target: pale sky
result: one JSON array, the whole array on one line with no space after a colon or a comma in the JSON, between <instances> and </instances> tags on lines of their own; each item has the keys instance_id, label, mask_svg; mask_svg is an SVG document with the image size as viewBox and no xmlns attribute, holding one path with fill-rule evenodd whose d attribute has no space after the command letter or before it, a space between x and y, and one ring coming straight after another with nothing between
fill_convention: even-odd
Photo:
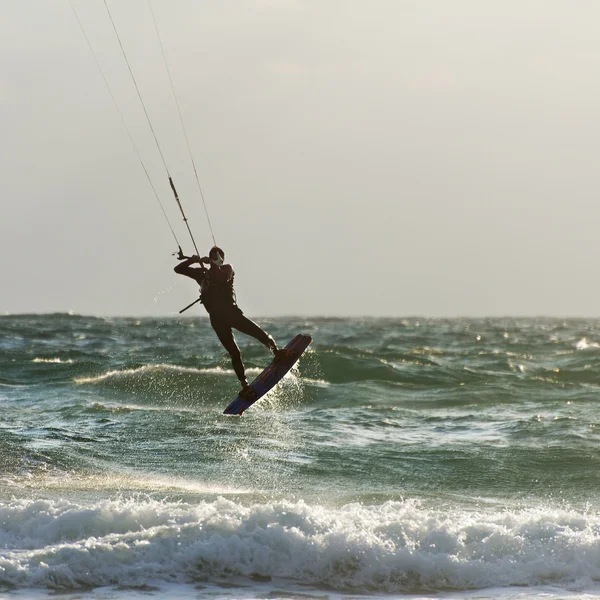
<instances>
[{"instance_id":1,"label":"pale sky","mask_svg":"<svg viewBox=\"0 0 600 600\"><path fill-rule=\"evenodd\" d=\"M600 315L598 276L600 204L600 1L588 0L152 0L216 238L235 270L238 302L249 317L287 315L388 316ZM89 315L172 315L197 297L196 283L173 273L176 245L67 0L3 0L0 9L0 203L0 313L69 311ZM201 253L207 254L212 242L195 181L147 0L107 0ZM72 0L185 252L194 253L106 12L103 0ZM205 315L199 305L187 314Z\"/></svg>"}]
</instances>

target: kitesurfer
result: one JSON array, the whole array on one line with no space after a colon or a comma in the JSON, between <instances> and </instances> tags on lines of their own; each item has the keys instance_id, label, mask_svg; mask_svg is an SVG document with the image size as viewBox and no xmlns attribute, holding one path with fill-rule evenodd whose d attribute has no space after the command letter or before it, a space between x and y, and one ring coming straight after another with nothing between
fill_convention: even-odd
<instances>
[{"instance_id":1,"label":"kitesurfer","mask_svg":"<svg viewBox=\"0 0 600 600\"><path fill-rule=\"evenodd\" d=\"M234 328L258 340L264 345L278 358L280 352L274 339L254 322L246 317L237 305L234 287L234 272L231 264L224 264L224 251L215 245L210 251L208 257L201 258L195 255L188 258L174 268L175 272L193 279L200 285L200 300L209 314L211 324L221 343L230 355L234 370L242 386L242 393L249 394L252 390L249 385L245 373L245 369L239 348L236 343L232 329ZM191 267L197 263L200 267ZM205 268L205 263L211 268Z\"/></svg>"}]
</instances>

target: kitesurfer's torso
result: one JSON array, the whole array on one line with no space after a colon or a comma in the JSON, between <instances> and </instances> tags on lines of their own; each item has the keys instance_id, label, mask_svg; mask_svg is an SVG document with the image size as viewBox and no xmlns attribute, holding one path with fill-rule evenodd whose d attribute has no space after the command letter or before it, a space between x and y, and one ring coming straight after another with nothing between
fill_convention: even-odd
<instances>
[{"instance_id":1,"label":"kitesurfer's torso","mask_svg":"<svg viewBox=\"0 0 600 600\"><path fill-rule=\"evenodd\" d=\"M198 274L197 280L200 286L201 296L202 303L210 315L227 315L239 311L236 301L236 297L234 287L234 273L229 264L222 267L218 267L214 266Z\"/></svg>"}]
</instances>

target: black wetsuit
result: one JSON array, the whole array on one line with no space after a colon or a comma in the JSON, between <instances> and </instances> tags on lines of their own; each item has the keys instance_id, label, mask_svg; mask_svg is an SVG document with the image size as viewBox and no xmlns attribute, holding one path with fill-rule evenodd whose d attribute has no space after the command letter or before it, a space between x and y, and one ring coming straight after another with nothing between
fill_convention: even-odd
<instances>
[{"instance_id":1,"label":"black wetsuit","mask_svg":"<svg viewBox=\"0 0 600 600\"><path fill-rule=\"evenodd\" d=\"M176 272L189 276L198 282L201 292L201 300L210 317L210 322L220 341L231 357L234 370L240 382L245 382L245 370L239 348L236 343L233 332L233 328L258 340L271 350L277 347L272 337L251 320L246 317L237 305L234 287L234 273L231 269L231 276L224 281L220 272L216 266L209 269L191 267L184 262L176 267Z\"/></svg>"}]
</instances>

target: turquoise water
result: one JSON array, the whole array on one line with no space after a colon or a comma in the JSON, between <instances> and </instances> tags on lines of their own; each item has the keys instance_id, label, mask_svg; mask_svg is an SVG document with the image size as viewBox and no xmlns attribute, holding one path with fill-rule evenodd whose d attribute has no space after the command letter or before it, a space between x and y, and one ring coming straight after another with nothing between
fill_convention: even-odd
<instances>
[{"instance_id":1,"label":"turquoise water","mask_svg":"<svg viewBox=\"0 0 600 600\"><path fill-rule=\"evenodd\" d=\"M282 345L300 331L314 336L313 345L282 385L239 418L220 414L238 390L235 376L206 319L107 319L60 314L0 316L0 597L38 597L57 593L86 598L133 597L232 598L399 596L410 594L417 597L596 598L600 569L600 420L597 405L600 382L600 321L545 319L280 319L259 321ZM259 373L270 357L263 346L240 334L238 338L250 376Z\"/></svg>"}]
</instances>

